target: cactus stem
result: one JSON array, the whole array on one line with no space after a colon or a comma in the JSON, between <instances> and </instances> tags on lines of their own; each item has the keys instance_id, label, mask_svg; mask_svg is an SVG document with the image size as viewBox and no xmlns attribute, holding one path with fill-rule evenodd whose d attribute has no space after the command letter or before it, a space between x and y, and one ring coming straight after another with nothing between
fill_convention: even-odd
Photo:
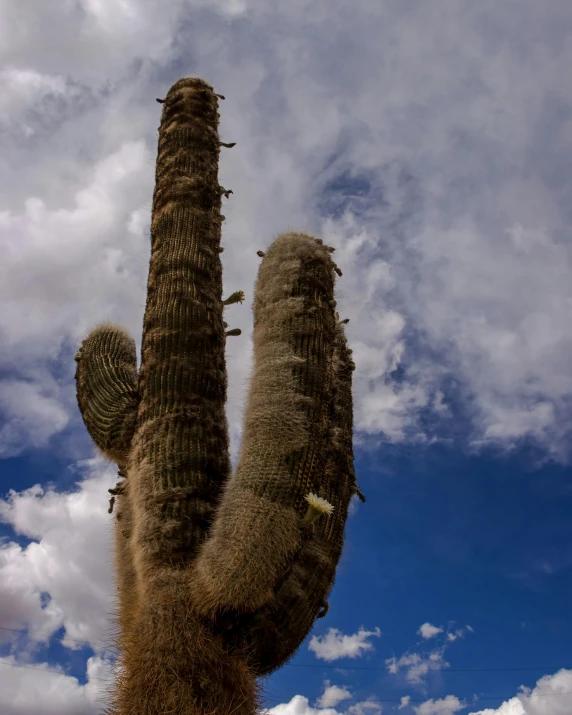
<instances>
[{"instance_id":1,"label":"cactus stem","mask_svg":"<svg viewBox=\"0 0 572 715\"><path fill-rule=\"evenodd\" d=\"M223 301L223 305L226 306L238 302L242 303L245 299L245 295L243 291L236 291L231 294L228 298Z\"/></svg>"}]
</instances>

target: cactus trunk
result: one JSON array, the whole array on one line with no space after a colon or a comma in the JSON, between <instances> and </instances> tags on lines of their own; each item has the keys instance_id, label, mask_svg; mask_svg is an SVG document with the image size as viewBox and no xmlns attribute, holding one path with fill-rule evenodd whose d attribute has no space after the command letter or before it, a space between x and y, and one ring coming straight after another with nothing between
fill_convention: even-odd
<instances>
[{"instance_id":1,"label":"cactus trunk","mask_svg":"<svg viewBox=\"0 0 572 715\"><path fill-rule=\"evenodd\" d=\"M254 299L254 366L245 416L243 442L237 470L231 475L225 407L227 384L225 338L241 331L225 331L224 307L244 298L241 291L222 301L221 197L231 193L218 185L218 157L221 145L218 135L218 96L205 81L192 78L177 81L163 102L151 227L151 252L143 333L141 366L137 377L133 342L120 327L103 323L86 338L76 356L78 403L87 428L101 453L118 464L124 482L111 491L116 497L115 564L119 598L116 643L120 653L119 674L110 695L108 715L211 714L253 715L262 703L258 678L275 670L293 655L317 619L324 616L341 552L349 500L356 491L352 445L351 359L342 324L334 310L334 272L340 272L322 241L304 233L288 232L279 236L262 256Z\"/></svg>"}]
</instances>

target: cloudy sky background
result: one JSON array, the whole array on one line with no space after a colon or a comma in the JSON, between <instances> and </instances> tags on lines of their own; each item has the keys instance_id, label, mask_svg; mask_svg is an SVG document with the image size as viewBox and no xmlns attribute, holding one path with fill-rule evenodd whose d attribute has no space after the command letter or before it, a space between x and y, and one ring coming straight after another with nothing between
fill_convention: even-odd
<instances>
[{"instance_id":1,"label":"cloudy sky background","mask_svg":"<svg viewBox=\"0 0 572 715\"><path fill-rule=\"evenodd\" d=\"M572 625L568 616L572 582L572 478L570 438L572 423L572 82L572 8L567 0L502 0L492 3L408 0L293 0L276 8L259 0L51 0L0 0L0 709L5 715L96 714L111 678L113 653L107 650L114 591L107 489L116 483L116 470L95 455L76 408L73 355L86 332L104 319L122 323L140 343L149 253L149 229L160 106L156 102L180 76L200 76L227 98L220 102L220 138L237 146L221 150L219 179L234 194L223 200L224 294L245 290L246 302L227 309L229 327L244 331L227 341L228 409L233 464L240 448L241 418L251 365L251 306L260 250L287 229L308 230L336 247L335 260L343 272L335 294L357 365L354 375L356 469L367 503L352 503L344 551L327 618L320 620L294 660L267 681L268 706L272 715L379 715L568 715L572 710Z\"/></svg>"}]
</instances>

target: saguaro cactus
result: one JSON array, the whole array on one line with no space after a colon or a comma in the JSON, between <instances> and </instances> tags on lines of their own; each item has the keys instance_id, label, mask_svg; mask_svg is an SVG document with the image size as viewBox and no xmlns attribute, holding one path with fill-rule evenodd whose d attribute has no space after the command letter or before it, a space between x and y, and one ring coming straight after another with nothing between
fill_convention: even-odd
<instances>
[{"instance_id":1,"label":"saguaro cactus","mask_svg":"<svg viewBox=\"0 0 572 715\"><path fill-rule=\"evenodd\" d=\"M225 306L245 299L241 290L222 301L221 199L231 193L218 184L218 157L221 145L218 135L218 95L200 78L180 79L163 99L151 227L152 244L140 366L137 373L134 341L121 327L103 322L83 341L76 357L78 404L87 429L101 453L118 464L120 481L112 491L111 512L115 502L115 563L119 600L116 638L120 665L106 713L110 715L209 714L253 715L262 703L261 679L286 662L296 651L317 619L324 616L341 552L349 502L353 493L365 500L357 487L353 465L351 384L353 364L334 299L334 272L341 273L330 257L334 249L307 233L287 232L278 236L262 256L254 293L254 365L245 416L242 447L236 471L231 475L225 407L227 388L225 345L227 336L239 334L222 320Z\"/></svg>"}]
</instances>

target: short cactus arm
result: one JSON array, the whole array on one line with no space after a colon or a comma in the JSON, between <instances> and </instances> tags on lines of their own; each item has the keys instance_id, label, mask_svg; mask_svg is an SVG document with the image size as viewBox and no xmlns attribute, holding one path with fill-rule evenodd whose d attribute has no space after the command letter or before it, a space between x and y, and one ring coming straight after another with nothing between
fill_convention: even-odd
<instances>
[{"instance_id":1,"label":"short cactus arm","mask_svg":"<svg viewBox=\"0 0 572 715\"><path fill-rule=\"evenodd\" d=\"M139 383L140 403L128 477L134 514L139 516L132 536L139 584L143 589L158 578L170 579L171 568L181 568L192 560L209 526L222 484L230 472L227 422L224 410L227 386L220 249L221 231L221 196L218 179L219 142L218 133L218 102L211 86L197 78L186 78L176 82L166 95L161 119L151 225L151 253L143 329Z\"/></svg>"},{"instance_id":2,"label":"short cactus arm","mask_svg":"<svg viewBox=\"0 0 572 715\"><path fill-rule=\"evenodd\" d=\"M75 358L77 363L76 380L78 405L88 431L102 455L118 464L120 477L125 477L128 454L135 428L138 397L135 342L122 327L107 322L96 327L83 342ZM114 489L109 511L115 506L114 543L116 574L118 594L117 622L124 642L135 618L136 610L135 571L128 537L132 529L132 519L131 506L127 495L128 485L125 481Z\"/></svg>"},{"instance_id":3,"label":"short cactus arm","mask_svg":"<svg viewBox=\"0 0 572 715\"><path fill-rule=\"evenodd\" d=\"M135 342L122 327L109 323L102 323L93 330L83 342L76 356L77 368L75 374L78 404L83 420L90 435L98 448L105 457L118 463L121 467L125 465L135 428L137 405L137 378Z\"/></svg>"},{"instance_id":4,"label":"short cactus arm","mask_svg":"<svg viewBox=\"0 0 572 715\"><path fill-rule=\"evenodd\" d=\"M260 266L254 297L254 365L244 424L243 445L235 474L227 481L207 540L203 543L190 572L190 587L193 604L203 616L214 617L217 611L232 609L252 613L271 600L276 586L292 566L292 560L304 537L303 519L311 507L306 498L309 494L345 497L346 485L327 485L325 473L331 397L335 320L333 309L334 265L322 241L302 233L285 233L278 237L267 251ZM320 520L326 522L331 518L326 511Z\"/></svg>"}]
</instances>

